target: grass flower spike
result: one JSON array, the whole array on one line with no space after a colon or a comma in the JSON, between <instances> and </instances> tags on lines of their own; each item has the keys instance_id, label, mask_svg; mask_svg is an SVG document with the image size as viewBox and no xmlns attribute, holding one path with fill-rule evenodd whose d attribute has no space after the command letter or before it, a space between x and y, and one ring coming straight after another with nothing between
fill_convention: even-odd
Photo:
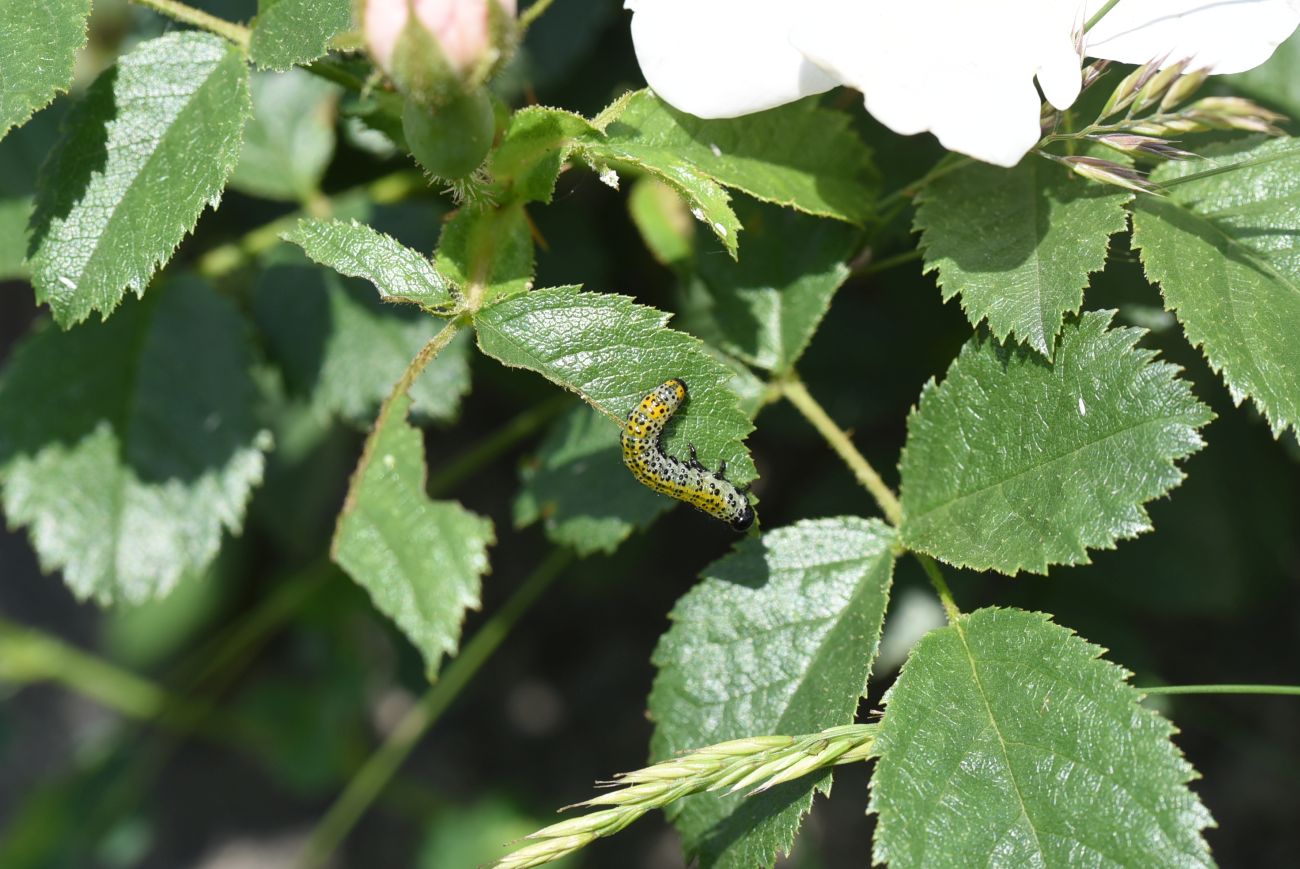
<instances>
[{"instance_id":1,"label":"grass flower spike","mask_svg":"<svg viewBox=\"0 0 1300 869\"><path fill-rule=\"evenodd\" d=\"M492 869L527 869L555 861L582 848L598 838L616 834L650 810L660 808L691 794L709 791L756 794L823 768L872 758L879 724L851 724L803 736L761 736L744 738L704 747L640 770L619 775L606 786L617 787L569 808L601 808L594 812L551 825L528 835L526 843L498 861Z\"/></svg>"}]
</instances>

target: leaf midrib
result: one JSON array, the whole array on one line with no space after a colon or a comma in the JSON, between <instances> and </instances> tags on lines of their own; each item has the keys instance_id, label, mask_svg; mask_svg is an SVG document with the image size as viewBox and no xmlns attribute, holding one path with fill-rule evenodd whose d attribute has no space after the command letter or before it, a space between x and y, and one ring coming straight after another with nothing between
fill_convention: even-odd
<instances>
[{"instance_id":1,"label":"leaf midrib","mask_svg":"<svg viewBox=\"0 0 1300 869\"><path fill-rule=\"evenodd\" d=\"M1025 820L1033 838L1033 843L1042 863L1046 865L1046 854L1042 846L1035 823L1031 816L1017 780L1015 770L1011 762L1006 740L999 727L978 669L974 654L970 647L963 618L959 618L952 622L970 666L975 685L985 709L990 728L997 738L1007 772L1020 809L1021 815Z\"/></svg>"},{"instance_id":2,"label":"leaf midrib","mask_svg":"<svg viewBox=\"0 0 1300 869\"><path fill-rule=\"evenodd\" d=\"M912 515L913 521L947 510L959 502L982 495L989 491L1005 485L1019 478L1043 469L1055 463L1072 457L1077 453L1095 446L1111 439L1142 428L1148 425L1181 422L1188 425L1185 413L1175 416L1161 416L1148 418L1129 426L1111 431L1095 439L1082 443L1068 451L1036 463L1002 479L960 494L918 513Z\"/></svg>"},{"instance_id":3,"label":"leaf midrib","mask_svg":"<svg viewBox=\"0 0 1300 869\"><path fill-rule=\"evenodd\" d=\"M212 84L213 77L230 55L225 52L208 70L202 83L187 96L161 132L154 140L149 154L134 173L122 192L111 205L108 216L102 223L102 230L96 235L75 282L79 290L87 274L93 274L92 267L100 255L105 239L113 235L113 229L122 214L135 212L132 208L123 208L136 189L139 181L158 157L168 136L174 129L180 118L187 113L198 96ZM143 283L148 280L148 274L135 273L128 278L128 284L137 281ZM109 298L101 298L100 304L112 305L116 290L109 289ZM114 124L121 123L115 117ZM84 198L77 203L84 203Z\"/></svg>"},{"instance_id":4,"label":"leaf midrib","mask_svg":"<svg viewBox=\"0 0 1300 869\"><path fill-rule=\"evenodd\" d=\"M1038 198L1040 176L1037 164L1033 164L1030 174L1030 182L1027 186L1029 205L1028 227L1033 240L1032 257L1036 279L1034 285L1035 306L1038 310L1038 328L1035 333L1025 337L1050 359L1052 354L1050 345L1047 339L1049 331L1044 289L1046 282L1043 260L1040 254L1041 241L1037 236L1037 228L1040 215Z\"/></svg>"}]
</instances>

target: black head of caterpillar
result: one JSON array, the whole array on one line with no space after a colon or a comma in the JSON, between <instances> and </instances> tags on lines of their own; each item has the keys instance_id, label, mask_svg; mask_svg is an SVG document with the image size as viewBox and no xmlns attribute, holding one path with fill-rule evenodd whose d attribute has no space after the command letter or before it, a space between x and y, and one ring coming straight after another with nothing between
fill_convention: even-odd
<instances>
[{"instance_id":1,"label":"black head of caterpillar","mask_svg":"<svg viewBox=\"0 0 1300 869\"><path fill-rule=\"evenodd\" d=\"M690 504L700 510L726 522L735 530L744 531L752 525L755 515L746 493L725 478L725 461L716 472L709 471L697 459L694 446L690 446L690 461L684 462L665 453L662 446L663 432L668 421L689 396L685 380L673 377L648 393L628 415L621 441L624 463L639 481L653 490Z\"/></svg>"}]
</instances>

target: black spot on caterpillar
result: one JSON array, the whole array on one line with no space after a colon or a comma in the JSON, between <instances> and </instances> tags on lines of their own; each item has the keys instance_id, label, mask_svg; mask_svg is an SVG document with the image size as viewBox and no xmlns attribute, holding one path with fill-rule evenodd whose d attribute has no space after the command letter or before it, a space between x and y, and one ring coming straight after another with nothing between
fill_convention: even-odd
<instances>
[{"instance_id":1,"label":"black spot on caterpillar","mask_svg":"<svg viewBox=\"0 0 1300 869\"><path fill-rule=\"evenodd\" d=\"M687 384L679 378L673 378L657 387L644 397L628 416L621 441L624 462L638 481L657 492L688 503L700 510L726 522L736 531L745 531L753 522L755 515L746 493L725 478L725 462L713 473L699 463L692 445L690 462L684 462L665 453L662 447L663 431L668 421L687 398Z\"/></svg>"}]
</instances>

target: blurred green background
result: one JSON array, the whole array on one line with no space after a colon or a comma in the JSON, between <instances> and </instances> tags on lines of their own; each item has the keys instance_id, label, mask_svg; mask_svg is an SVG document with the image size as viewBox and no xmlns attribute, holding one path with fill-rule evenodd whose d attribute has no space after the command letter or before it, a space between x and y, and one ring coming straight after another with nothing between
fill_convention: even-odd
<instances>
[{"instance_id":1,"label":"blurred green background","mask_svg":"<svg viewBox=\"0 0 1300 869\"><path fill-rule=\"evenodd\" d=\"M157 685L181 698L182 711L149 724L61 686L0 682L0 866L286 866L341 787L426 686L417 654L324 557L333 520L363 437L365 420L320 425L277 391L269 374L263 421L278 436L266 482L254 495L244 535L226 542L216 565L158 604L104 610L76 602L56 576L42 576L23 533L0 532L0 613L13 624L38 628L145 678L148 685L94 679L97 688L150 705ZM472 867L501 854L498 847L548 820L555 808L589 796L592 782L644 763L650 731L643 706L653 675L648 659L673 603L735 540L724 527L679 508L610 555L575 562L531 611L420 746L335 858L338 866ZM1220 418L1205 431L1208 447L1185 463L1188 481L1150 509L1157 531L1045 578L955 575L950 582L962 608L1001 604L1047 610L1135 672L1135 683L1300 682L1300 456L1293 439L1276 442L1250 407L1235 408L1220 380L1185 342L1122 240L1087 294L1087 308L1118 307L1122 320L1152 329L1146 342L1180 365ZM927 378L941 376L971 328L913 262L844 285L799 369L811 390L893 485L907 411ZM1300 702L1292 697L1163 697L1159 704L1183 731L1176 740L1204 778L1194 785L1220 825L1207 836L1223 866L1291 865L1300 842ZM681 311L677 278L651 258L627 215L626 191L615 193L586 170L564 173L553 205L530 212L547 246L538 250L538 286L578 283ZM497 87L514 106L533 101L591 114L626 89L641 85L620 0L556 0ZM874 507L822 441L787 406L763 410L752 439L765 527L839 513L872 514ZM539 432L450 492L496 522L499 538L481 612L469 615L467 638L550 551L540 527L512 530L512 503ZM426 429L432 473L527 408L555 400L559 392L535 377L472 358L471 389L456 422ZM840 768L833 799L819 800L788 867L868 866L872 820L864 814L869 767ZM909 629L934 623L935 603L912 561L900 562L884 655L861 713L876 709L906 649ZM654 814L567 864L662 869L684 865L672 829ZM120 51L173 25L122 0L98 0L79 87ZM294 208L231 191L167 267L174 275L214 248ZM941 154L932 140L896 138L866 117L853 94L836 92L826 99L854 111L891 191L917 176ZM0 199L26 196L52 139L66 98L0 143ZM408 243L430 251L448 203L432 190L374 213L372 220ZM405 167L402 158L374 156L364 138L343 134L322 186L331 193ZM1291 67L1300 50L1294 40L1268 67L1232 85L1293 115L1300 111ZM0 281L0 362L41 317L24 280ZM268 371L276 334L259 302L259 275L246 271L222 284L246 312ZM878 243L877 258L904 251L913 243L902 223ZM251 1L199 4L230 19L246 19L256 11ZM231 641L267 612L285 614L276 630ZM676 554L671 570L644 556L665 544ZM0 222L0 262L13 232Z\"/></svg>"}]
</instances>

